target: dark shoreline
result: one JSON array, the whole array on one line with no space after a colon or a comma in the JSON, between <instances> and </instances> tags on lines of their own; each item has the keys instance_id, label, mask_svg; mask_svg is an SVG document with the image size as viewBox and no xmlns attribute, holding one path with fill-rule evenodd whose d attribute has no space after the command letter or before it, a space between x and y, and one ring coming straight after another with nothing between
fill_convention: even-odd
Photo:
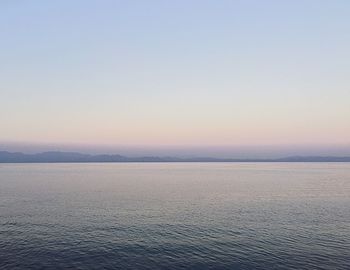
<instances>
[{"instance_id":1,"label":"dark shoreline","mask_svg":"<svg viewBox=\"0 0 350 270\"><path fill-rule=\"evenodd\" d=\"M191 163L208 162L213 163L217 162L242 163L247 163L251 162L258 163L271 162L269 163L304 162L350 162L350 157L320 156L295 156L271 159L258 159L250 158L244 159L240 158L222 158L200 157L189 158L169 157L152 156L134 157L129 157L118 155L94 155L71 152L46 152L34 154L27 154L19 152L14 152L0 151L0 163L178 163L182 162Z\"/></svg>"}]
</instances>

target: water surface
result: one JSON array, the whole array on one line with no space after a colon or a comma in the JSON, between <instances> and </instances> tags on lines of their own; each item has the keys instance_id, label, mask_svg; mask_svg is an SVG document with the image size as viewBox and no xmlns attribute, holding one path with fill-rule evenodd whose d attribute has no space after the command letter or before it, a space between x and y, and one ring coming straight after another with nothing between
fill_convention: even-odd
<instances>
[{"instance_id":1,"label":"water surface","mask_svg":"<svg viewBox=\"0 0 350 270\"><path fill-rule=\"evenodd\" d=\"M350 163L161 163L97 164L0 164L0 268L5 269L149 269L350 269Z\"/></svg>"}]
</instances>

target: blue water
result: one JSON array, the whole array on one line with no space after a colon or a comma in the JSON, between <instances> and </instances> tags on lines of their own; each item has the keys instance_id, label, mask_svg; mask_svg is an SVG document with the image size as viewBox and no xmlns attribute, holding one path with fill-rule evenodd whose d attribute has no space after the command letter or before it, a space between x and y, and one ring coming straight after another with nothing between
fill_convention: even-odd
<instances>
[{"instance_id":1,"label":"blue water","mask_svg":"<svg viewBox=\"0 0 350 270\"><path fill-rule=\"evenodd\" d=\"M350 163L183 163L135 164L0 164L0 269L333 269L350 269Z\"/></svg>"}]
</instances>

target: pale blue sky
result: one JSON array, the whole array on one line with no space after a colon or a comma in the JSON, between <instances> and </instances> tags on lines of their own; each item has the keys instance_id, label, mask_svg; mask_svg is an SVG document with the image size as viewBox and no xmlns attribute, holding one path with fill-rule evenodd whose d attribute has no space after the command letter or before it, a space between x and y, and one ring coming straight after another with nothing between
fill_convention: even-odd
<instances>
[{"instance_id":1,"label":"pale blue sky","mask_svg":"<svg viewBox=\"0 0 350 270\"><path fill-rule=\"evenodd\" d=\"M31 1L9 0L0 2L0 122L1 126L0 141L3 145L16 143L39 144L76 144L94 146L144 146L148 147L169 146L228 146L307 145L346 147L350 144L350 1L276 1L86 1Z\"/></svg>"}]
</instances>

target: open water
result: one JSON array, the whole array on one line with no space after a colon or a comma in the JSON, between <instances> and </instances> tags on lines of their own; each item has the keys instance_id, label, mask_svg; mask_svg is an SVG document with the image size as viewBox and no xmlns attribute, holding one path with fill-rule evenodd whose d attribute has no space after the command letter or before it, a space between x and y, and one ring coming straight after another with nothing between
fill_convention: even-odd
<instances>
[{"instance_id":1,"label":"open water","mask_svg":"<svg viewBox=\"0 0 350 270\"><path fill-rule=\"evenodd\" d=\"M105 163L87 164L0 164L0 269L218 269L350 269L350 163Z\"/></svg>"}]
</instances>

